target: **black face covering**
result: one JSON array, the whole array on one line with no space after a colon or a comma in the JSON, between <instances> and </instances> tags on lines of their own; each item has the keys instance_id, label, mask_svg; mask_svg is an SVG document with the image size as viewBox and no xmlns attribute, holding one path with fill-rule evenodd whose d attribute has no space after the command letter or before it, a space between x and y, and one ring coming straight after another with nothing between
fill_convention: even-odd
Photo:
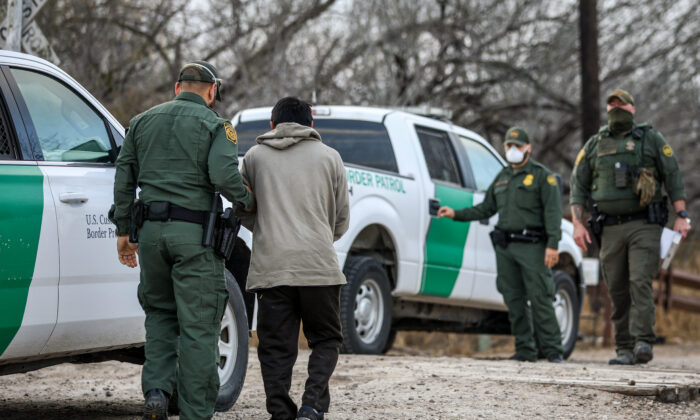
<instances>
[{"instance_id":1,"label":"black face covering","mask_svg":"<svg viewBox=\"0 0 700 420\"><path fill-rule=\"evenodd\" d=\"M634 114L626 110L616 107L608 111L608 124L613 134L618 134L625 133L633 129L634 123Z\"/></svg>"}]
</instances>

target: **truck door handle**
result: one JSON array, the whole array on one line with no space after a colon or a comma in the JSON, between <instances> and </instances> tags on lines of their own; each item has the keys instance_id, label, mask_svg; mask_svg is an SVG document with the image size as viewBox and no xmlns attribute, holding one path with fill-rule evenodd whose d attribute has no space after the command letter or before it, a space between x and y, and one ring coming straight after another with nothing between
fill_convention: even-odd
<instances>
[{"instance_id":1,"label":"truck door handle","mask_svg":"<svg viewBox=\"0 0 700 420\"><path fill-rule=\"evenodd\" d=\"M436 199L429 199L429 214L432 216L437 216L438 212L439 208L440 210L441 205L440 201Z\"/></svg>"},{"instance_id":2,"label":"truck door handle","mask_svg":"<svg viewBox=\"0 0 700 420\"><path fill-rule=\"evenodd\" d=\"M70 204L73 203L83 203L87 202L89 198L85 193L79 192L67 192L59 194L59 199L61 202Z\"/></svg>"}]
</instances>

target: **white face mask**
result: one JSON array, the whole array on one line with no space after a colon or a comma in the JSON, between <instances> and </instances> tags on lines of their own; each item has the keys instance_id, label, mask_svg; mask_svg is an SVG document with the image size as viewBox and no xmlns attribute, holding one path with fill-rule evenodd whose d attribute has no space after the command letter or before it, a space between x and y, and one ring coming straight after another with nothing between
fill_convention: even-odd
<instances>
[{"instance_id":1,"label":"white face mask","mask_svg":"<svg viewBox=\"0 0 700 420\"><path fill-rule=\"evenodd\" d=\"M520 150L517 146L513 145L508 149L505 154L506 160L510 163L514 164L518 164L522 162L525 157L525 153L529 150L526 148L524 152Z\"/></svg>"}]
</instances>

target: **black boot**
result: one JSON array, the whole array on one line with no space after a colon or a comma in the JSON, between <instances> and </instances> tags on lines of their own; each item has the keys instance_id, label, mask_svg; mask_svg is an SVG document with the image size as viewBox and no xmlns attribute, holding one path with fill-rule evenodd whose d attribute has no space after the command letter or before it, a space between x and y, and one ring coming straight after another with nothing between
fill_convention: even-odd
<instances>
[{"instance_id":1,"label":"black boot","mask_svg":"<svg viewBox=\"0 0 700 420\"><path fill-rule=\"evenodd\" d=\"M159 389L152 389L147 392L145 398L143 420L167 420L168 418L167 412L168 406L168 397L166 393Z\"/></svg>"}]
</instances>

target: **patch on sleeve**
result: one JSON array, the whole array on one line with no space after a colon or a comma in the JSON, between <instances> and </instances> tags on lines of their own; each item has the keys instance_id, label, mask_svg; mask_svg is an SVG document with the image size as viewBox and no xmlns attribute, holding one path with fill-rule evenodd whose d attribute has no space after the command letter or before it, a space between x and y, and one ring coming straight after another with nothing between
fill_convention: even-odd
<instances>
[{"instance_id":1,"label":"patch on sleeve","mask_svg":"<svg viewBox=\"0 0 700 420\"><path fill-rule=\"evenodd\" d=\"M527 186L531 186L533 184L534 178L533 174L528 174L523 180L523 185Z\"/></svg>"},{"instance_id":2,"label":"patch on sleeve","mask_svg":"<svg viewBox=\"0 0 700 420\"><path fill-rule=\"evenodd\" d=\"M575 162L575 166L578 166L582 159L584 158L585 154L585 149L581 149L576 158Z\"/></svg>"},{"instance_id":3,"label":"patch on sleeve","mask_svg":"<svg viewBox=\"0 0 700 420\"><path fill-rule=\"evenodd\" d=\"M226 135L227 140L234 144L237 144L237 136L236 132L234 128L230 122L225 122L223 123Z\"/></svg>"},{"instance_id":4,"label":"patch on sleeve","mask_svg":"<svg viewBox=\"0 0 700 420\"><path fill-rule=\"evenodd\" d=\"M671 147L667 144L663 146L662 151L664 155L668 157L672 157L673 155L673 151Z\"/></svg>"},{"instance_id":5,"label":"patch on sleeve","mask_svg":"<svg viewBox=\"0 0 700 420\"><path fill-rule=\"evenodd\" d=\"M552 174L549 174L546 179L548 183L552 186L557 186L557 181L556 177Z\"/></svg>"}]
</instances>

